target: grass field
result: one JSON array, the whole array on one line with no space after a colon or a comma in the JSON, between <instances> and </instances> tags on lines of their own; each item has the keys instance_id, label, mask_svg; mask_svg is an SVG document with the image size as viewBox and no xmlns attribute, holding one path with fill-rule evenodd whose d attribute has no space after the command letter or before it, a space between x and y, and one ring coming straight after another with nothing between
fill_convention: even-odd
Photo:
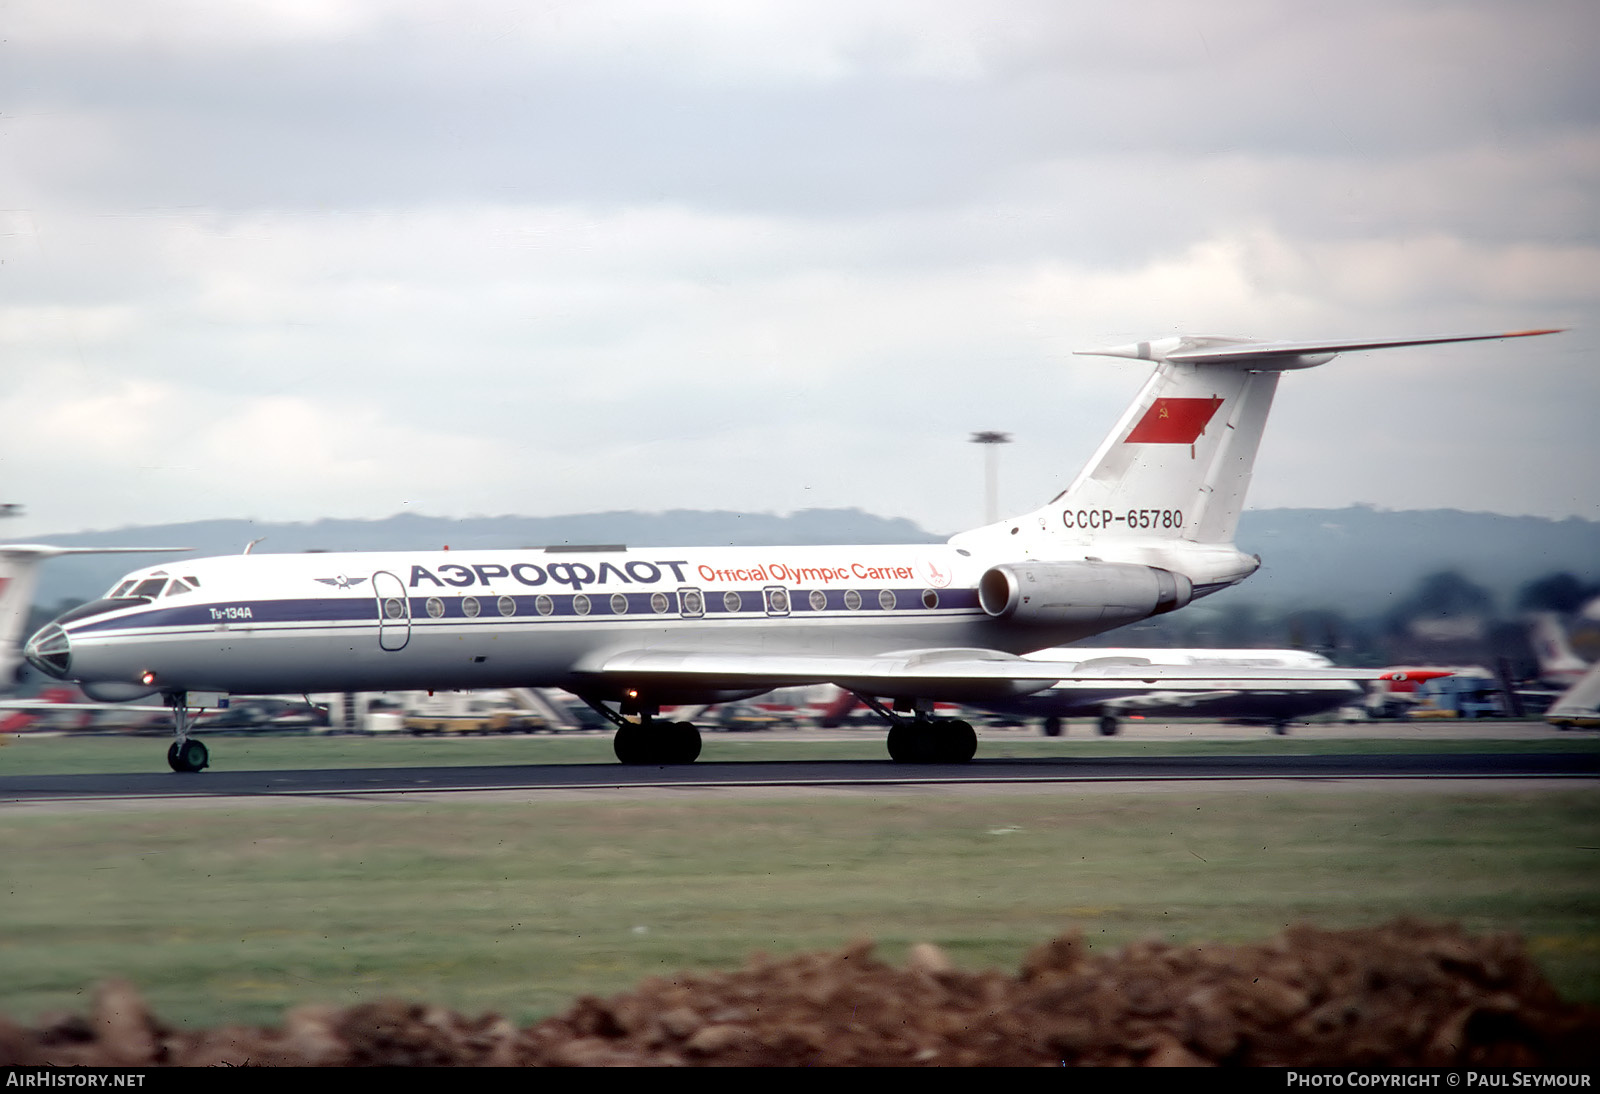
<instances>
[{"instance_id":1,"label":"grass field","mask_svg":"<svg viewBox=\"0 0 1600 1094\"><path fill-rule=\"evenodd\" d=\"M1314 786L1289 792L1093 793L1067 788L989 797L891 789L764 800L694 791L663 801L595 801L310 803L159 810L99 807L0 810L5 850L0 867L0 1010L25 1021L51 1009L85 1009L90 986L111 974L133 980L168 1021L277 1023L285 1007L310 1000L347 1004L389 995L436 1002L471 1013L494 1009L520 1022L563 1008L579 994L621 991L647 975L736 966L754 949L783 954L873 937L891 960L917 940L938 942L963 966L1014 968L1029 947L1067 929L1109 948L1150 933L1174 940L1258 940L1301 918L1327 926L1371 925L1403 914L1460 921L1473 931L1518 930L1566 997L1600 1001L1600 796L1590 790L1525 792L1345 790Z\"/></svg>"},{"instance_id":2,"label":"grass field","mask_svg":"<svg viewBox=\"0 0 1600 1094\"><path fill-rule=\"evenodd\" d=\"M450 738L268 735L205 735L215 770L229 770L615 762L609 734L588 734ZM1048 739L1012 733L980 736L979 757L1193 755L1557 751L1600 751L1600 734L1573 734L1532 739L1460 740L1363 735L1358 729L1341 738L1273 737L1263 729L1259 737L1228 741L1140 740L1135 737L1071 737ZM167 736L23 736L0 740L0 775L166 771ZM776 739L760 734L705 733L702 759L709 762L886 759L883 733L864 730L848 739Z\"/></svg>"}]
</instances>

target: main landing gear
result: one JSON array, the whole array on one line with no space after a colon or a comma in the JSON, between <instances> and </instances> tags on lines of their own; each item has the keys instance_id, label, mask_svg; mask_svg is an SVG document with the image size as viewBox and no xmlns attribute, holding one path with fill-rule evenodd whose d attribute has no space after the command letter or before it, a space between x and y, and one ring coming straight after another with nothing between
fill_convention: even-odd
<instances>
[{"instance_id":1,"label":"main landing gear","mask_svg":"<svg viewBox=\"0 0 1600 1094\"><path fill-rule=\"evenodd\" d=\"M895 763L940 763L953 764L970 762L975 755L977 744L976 732L971 724L962 720L929 717L926 709L905 701L897 701L893 711L887 708L875 698L857 693L858 697L889 724L887 746L890 757ZM914 716L909 719L902 717L898 711L912 712Z\"/></svg>"},{"instance_id":2,"label":"main landing gear","mask_svg":"<svg viewBox=\"0 0 1600 1094\"><path fill-rule=\"evenodd\" d=\"M209 766L209 754L204 742L188 736L189 720L186 692L177 692L166 695L166 701L172 707L175 739L168 751L167 760L173 771L183 773L196 773Z\"/></svg>"},{"instance_id":3,"label":"main landing gear","mask_svg":"<svg viewBox=\"0 0 1600 1094\"><path fill-rule=\"evenodd\" d=\"M702 744L699 730L690 722L664 722L655 720L653 711L641 711L637 722L630 720L598 701L583 697L588 705L617 727L613 742L613 748L618 761L624 764L645 765L689 764L695 762L701 752Z\"/></svg>"}]
</instances>

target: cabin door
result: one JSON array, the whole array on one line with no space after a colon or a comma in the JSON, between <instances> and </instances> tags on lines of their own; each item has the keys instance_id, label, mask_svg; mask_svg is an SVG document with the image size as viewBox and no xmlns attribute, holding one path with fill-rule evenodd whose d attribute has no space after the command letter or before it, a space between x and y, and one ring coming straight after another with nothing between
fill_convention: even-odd
<instances>
[{"instance_id":1,"label":"cabin door","mask_svg":"<svg viewBox=\"0 0 1600 1094\"><path fill-rule=\"evenodd\" d=\"M380 647L387 651L399 651L409 643L411 623L409 599L403 581L395 574L380 570L373 575L373 589L377 602Z\"/></svg>"}]
</instances>

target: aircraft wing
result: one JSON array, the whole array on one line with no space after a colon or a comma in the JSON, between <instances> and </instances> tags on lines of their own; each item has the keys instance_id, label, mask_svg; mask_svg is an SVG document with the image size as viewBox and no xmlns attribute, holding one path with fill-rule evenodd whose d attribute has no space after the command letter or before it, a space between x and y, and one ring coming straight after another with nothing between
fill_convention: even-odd
<instances>
[{"instance_id":1,"label":"aircraft wing","mask_svg":"<svg viewBox=\"0 0 1600 1094\"><path fill-rule=\"evenodd\" d=\"M142 706L125 703L95 702L53 702L45 700L23 699L0 700L0 710L43 713L57 711L85 711L170 713L170 708L162 706Z\"/></svg>"},{"instance_id":2,"label":"aircraft wing","mask_svg":"<svg viewBox=\"0 0 1600 1094\"><path fill-rule=\"evenodd\" d=\"M743 690L830 683L854 692L883 697L979 703L1028 695L1072 681L1164 686L1182 690L1211 690L1219 686L1270 688L1297 681L1377 679L1382 670L1350 669L1089 664L1032 660L992 650L954 648L892 651L871 655L830 655L650 650L611 653L583 671L624 685L647 684L686 686L710 689Z\"/></svg>"}]
</instances>

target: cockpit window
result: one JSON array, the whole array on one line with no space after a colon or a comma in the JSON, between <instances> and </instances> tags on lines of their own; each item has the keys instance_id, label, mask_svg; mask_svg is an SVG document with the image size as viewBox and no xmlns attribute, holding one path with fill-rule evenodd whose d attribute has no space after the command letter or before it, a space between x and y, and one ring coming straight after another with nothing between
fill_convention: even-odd
<instances>
[{"instance_id":1,"label":"cockpit window","mask_svg":"<svg viewBox=\"0 0 1600 1094\"><path fill-rule=\"evenodd\" d=\"M108 598L114 599L126 596L128 592L136 583L134 580L128 580L120 583L108 594Z\"/></svg>"},{"instance_id":2,"label":"cockpit window","mask_svg":"<svg viewBox=\"0 0 1600 1094\"><path fill-rule=\"evenodd\" d=\"M189 584L192 588L200 588L200 583L197 577L190 576L186 576L182 579Z\"/></svg>"},{"instance_id":3,"label":"cockpit window","mask_svg":"<svg viewBox=\"0 0 1600 1094\"><path fill-rule=\"evenodd\" d=\"M182 580L176 579L172 579L164 595L169 596L177 595L192 591L191 587Z\"/></svg>"},{"instance_id":4,"label":"cockpit window","mask_svg":"<svg viewBox=\"0 0 1600 1094\"><path fill-rule=\"evenodd\" d=\"M154 598L159 596L167 581L165 577L148 579L141 582L126 595L136 597L145 597Z\"/></svg>"}]
</instances>

